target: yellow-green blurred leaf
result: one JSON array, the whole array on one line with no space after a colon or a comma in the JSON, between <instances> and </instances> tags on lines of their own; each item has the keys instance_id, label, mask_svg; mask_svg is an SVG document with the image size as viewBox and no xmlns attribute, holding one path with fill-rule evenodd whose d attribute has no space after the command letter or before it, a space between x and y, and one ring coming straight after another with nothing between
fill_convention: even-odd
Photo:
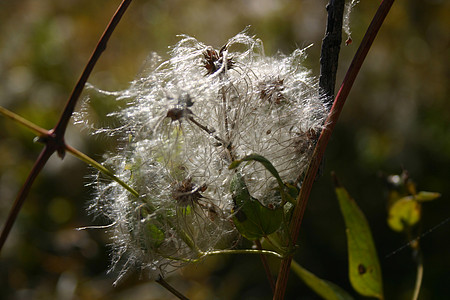
<instances>
[{"instance_id":1,"label":"yellow-green blurred leaf","mask_svg":"<svg viewBox=\"0 0 450 300\"><path fill-rule=\"evenodd\" d=\"M335 284L326 280L321 279L312 273L302 267L294 261L292 261L291 266L292 270L302 279L304 283L320 296L324 299L329 300L348 300L353 299L347 292Z\"/></svg>"},{"instance_id":2,"label":"yellow-green blurred leaf","mask_svg":"<svg viewBox=\"0 0 450 300\"><path fill-rule=\"evenodd\" d=\"M361 295L383 299L383 290L381 270L371 232L366 218L357 205L344 188L340 187L335 188L341 211L345 221L346 227L349 262L349 279L354 289Z\"/></svg>"},{"instance_id":3,"label":"yellow-green blurred leaf","mask_svg":"<svg viewBox=\"0 0 450 300\"><path fill-rule=\"evenodd\" d=\"M423 191L421 191L414 196L414 200L421 202L431 201L440 197L441 195L440 193Z\"/></svg>"},{"instance_id":4,"label":"yellow-green blurred leaf","mask_svg":"<svg viewBox=\"0 0 450 300\"><path fill-rule=\"evenodd\" d=\"M405 226L412 226L416 224L420 220L421 212L421 206L419 202L417 202L413 196L408 196L402 198L394 203L389 210L388 223L391 228L395 231L402 232L405 228Z\"/></svg>"}]
</instances>

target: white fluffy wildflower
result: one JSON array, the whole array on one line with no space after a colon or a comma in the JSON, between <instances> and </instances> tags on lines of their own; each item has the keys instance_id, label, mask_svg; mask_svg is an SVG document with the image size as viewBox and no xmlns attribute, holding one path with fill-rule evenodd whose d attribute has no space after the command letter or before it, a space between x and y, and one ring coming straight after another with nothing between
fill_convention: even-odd
<instances>
[{"instance_id":1,"label":"white fluffy wildflower","mask_svg":"<svg viewBox=\"0 0 450 300\"><path fill-rule=\"evenodd\" d=\"M91 207L111 219L114 240L115 261L125 261L124 271L136 266L152 277L159 273L163 274L211 250L232 247L238 235L232 221L233 200L230 191L230 182L236 171L227 169L231 162L253 153L261 155L271 161L285 182L295 182L305 169L317 134L321 129L327 111L319 96L316 81L302 65L305 55L304 50L297 50L289 56L265 57L261 41L243 32L230 39L220 50L202 44L192 37L182 36L182 40L172 48L170 60L164 61L153 54L151 67L126 90L116 93L117 99L129 101L127 107L116 114L122 120L123 146L116 154L111 154L104 164L115 170L115 174L138 192L140 197L135 197L116 183L98 179L98 197ZM261 164L249 163L239 168L251 194L265 205L276 204L280 200L273 196L274 180Z\"/></svg>"}]
</instances>

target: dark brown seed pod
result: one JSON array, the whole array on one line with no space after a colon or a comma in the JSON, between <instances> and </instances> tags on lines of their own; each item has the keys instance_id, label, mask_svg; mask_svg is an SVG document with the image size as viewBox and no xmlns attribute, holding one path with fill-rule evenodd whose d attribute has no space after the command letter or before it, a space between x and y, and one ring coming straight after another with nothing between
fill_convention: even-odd
<instances>
[{"instance_id":1,"label":"dark brown seed pod","mask_svg":"<svg viewBox=\"0 0 450 300\"><path fill-rule=\"evenodd\" d=\"M305 132L300 132L296 134L296 137L294 137L294 142L293 140L295 151L302 154L307 152L311 150L315 143L315 142L318 138L318 134L315 130L311 128Z\"/></svg>"},{"instance_id":2,"label":"dark brown seed pod","mask_svg":"<svg viewBox=\"0 0 450 300\"><path fill-rule=\"evenodd\" d=\"M284 80L279 78L277 78L277 79L265 81L260 83L259 85L260 93L260 99L265 102L268 102L272 104L281 104L285 99L283 92L284 88L283 84Z\"/></svg>"},{"instance_id":3,"label":"dark brown seed pod","mask_svg":"<svg viewBox=\"0 0 450 300\"><path fill-rule=\"evenodd\" d=\"M180 108L174 107L176 108L169 109L167 113L166 117L171 118L172 121L178 121L182 119L182 118L193 114L191 110L186 108Z\"/></svg>"},{"instance_id":4,"label":"dark brown seed pod","mask_svg":"<svg viewBox=\"0 0 450 300\"><path fill-rule=\"evenodd\" d=\"M205 67L207 71L206 75L210 75L215 73L222 68L223 64L224 57L223 56L223 52L227 49L227 45L224 45L219 52L211 47L207 47L203 53L203 67ZM226 69L228 70L233 68L234 64L232 57L230 57L226 59Z\"/></svg>"},{"instance_id":5,"label":"dark brown seed pod","mask_svg":"<svg viewBox=\"0 0 450 300\"><path fill-rule=\"evenodd\" d=\"M180 182L174 183L173 186L172 198L176 201L178 205L184 207L195 204L198 204L198 202L202 197L201 192L203 192L207 189L207 185L198 186L193 183L191 178L187 178Z\"/></svg>"}]
</instances>

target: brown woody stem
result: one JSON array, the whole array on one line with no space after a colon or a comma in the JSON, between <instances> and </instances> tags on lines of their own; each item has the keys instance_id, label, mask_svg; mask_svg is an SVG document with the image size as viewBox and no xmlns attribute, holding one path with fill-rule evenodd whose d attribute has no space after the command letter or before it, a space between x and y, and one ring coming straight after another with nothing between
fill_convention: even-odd
<instances>
[{"instance_id":1,"label":"brown woody stem","mask_svg":"<svg viewBox=\"0 0 450 300\"><path fill-rule=\"evenodd\" d=\"M321 161L327 145L349 93L365 58L380 28L392 5L395 0L384 0L380 5L356 53L344 79L330 112L316 146L298 197L297 202L290 225L291 247L294 247L298 236L307 202ZM287 256L281 263L277 280L275 293L273 299L278 300L284 299L284 296L287 284L292 256Z\"/></svg>"}]
</instances>

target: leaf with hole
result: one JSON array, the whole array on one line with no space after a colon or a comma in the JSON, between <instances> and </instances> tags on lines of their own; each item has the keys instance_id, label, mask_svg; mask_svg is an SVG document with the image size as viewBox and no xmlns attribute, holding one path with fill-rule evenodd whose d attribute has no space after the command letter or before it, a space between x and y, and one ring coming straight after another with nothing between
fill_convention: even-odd
<instances>
[{"instance_id":1,"label":"leaf with hole","mask_svg":"<svg viewBox=\"0 0 450 300\"><path fill-rule=\"evenodd\" d=\"M374 297L379 299L383 299L383 290L381 268L378 259L376 250L370 229L367 221L364 215L355 202L344 188L337 186L335 190L339 203L341 211L345 221L346 228L349 262L349 279L354 289L363 296Z\"/></svg>"}]
</instances>

